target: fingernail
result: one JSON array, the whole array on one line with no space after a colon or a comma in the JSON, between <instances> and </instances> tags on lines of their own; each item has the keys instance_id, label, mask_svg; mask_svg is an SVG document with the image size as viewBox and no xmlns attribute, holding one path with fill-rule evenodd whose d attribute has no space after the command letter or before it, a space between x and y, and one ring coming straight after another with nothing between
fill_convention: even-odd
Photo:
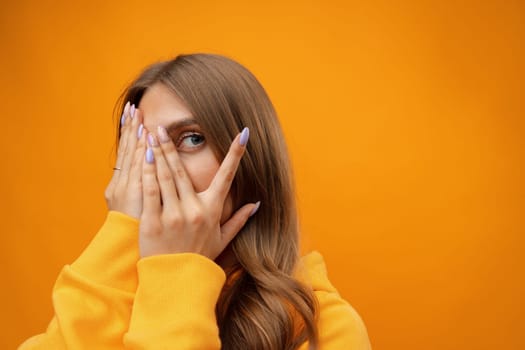
<instances>
[{"instance_id":1,"label":"fingernail","mask_svg":"<svg viewBox=\"0 0 525 350\"><path fill-rule=\"evenodd\" d=\"M142 135L143 131L143 124L140 124L137 132L137 138L140 139Z\"/></svg>"},{"instance_id":2,"label":"fingernail","mask_svg":"<svg viewBox=\"0 0 525 350\"><path fill-rule=\"evenodd\" d=\"M130 113L131 118L133 118L135 113L135 106L134 104L131 106Z\"/></svg>"},{"instance_id":3,"label":"fingernail","mask_svg":"<svg viewBox=\"0 0 525 350\"><path fill-rule=\"evenodd\" d=\"M166 129L162 126L158 126L157 131L157 132L160 142L165 143L170 141L171 140L167 133Z\"/></svg>"},{"instance_id":4,"label":"fingernail","mask_svg":"<svg viewBox=\"0 0 525 350\"><path fill-rule=\"evenodd\" d=\"M241 146L245 146L247 144L249 137L249 129L250 128L246 127L242 130L239 142Z\"/></svg>"},{"instance_id":5,"label":"fingernail","mask_svg":"<svg viewBox=\"0 0 525 350\"><path fill-rule=\"evenodd\" d=\"M129 110L130 106L130 102L128 101L125 105L125 107L124 107L120 122L121 122L121 125L124 125L126 118L126 116Z\"/></svg>"},{"instance_id":6,"label":"fingernail","mask_svg":"<svg viewBox=\"0 0 525 350\"><path fill-rule=\"evenodd\" d=\"M254 215L258 210L260 206L261 202L259 201L255 203L255 206L253 210L251 211L250 216L250 217Z\"/></svg>"},{"instance_id":7,"label":"fingernail","mask_svg":"<svg viewBox=\"0 0 525 350\"><path fill-rule=\"evenodd\" d=\"M150 164L152 164L154 161L154 154L152 149L150 148L148 148L146 152L146 162Z\"/></svg>"},{"instance_id":8,"label":"fingernail","mask_svg":"<svg viewBox=\"0 0 525 350\"><path fill-rule=\"evenodd\" d=\"M148 136L148 142L150 146L154 147L158 146L158 144L157 140L152 133L149 133Z\"/></svg>"}]
</instances>

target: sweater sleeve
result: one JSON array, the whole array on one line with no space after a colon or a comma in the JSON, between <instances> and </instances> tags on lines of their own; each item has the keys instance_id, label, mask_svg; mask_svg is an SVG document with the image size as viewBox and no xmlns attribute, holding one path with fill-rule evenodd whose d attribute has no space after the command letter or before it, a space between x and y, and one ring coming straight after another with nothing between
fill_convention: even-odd
<instances>
[{"instance_id":1,"label":"sweater sleeve","mask_svg":"<svg viewBox=\"0 0 525 350\"><path fill-rule=\"evenodd\" d=\"M215 262L201 255L190 253L153 256L140 260L137 266L139 280L134 302L129 331L124 338L124 343L127 349L140 350L156 349L205 350L216 350L221 348L219 332L215 315L215 307L221 290L225 281L225 273Z\"/></svg>"},{"instance_id":2,"label":"sweater sleeve","mask_svg":"<svg viewBox=\"0 0 525 350\"><path fill-rule=\"evenodd\" d=\"M303 258L302 262L306 268L306 272L301 275L304 280L311 285L317 298L319 307L318 325L319 343L319 348L325 350L337 350L341 349L356 350L370 350L371 346L365 324L354 308L345 300L340 295L328 279L326 267L322 257L318 252L314 252ZM308 350L308 344L306 343L301 346L300 350Z\"/></svg>"},{"instance_id":3,"label":"sweater sleeve","mask_svg":"<svg viewBox=\"0 0 525 350\"><path fill-rule=\"evenodd\" d=\"M341 349L358 350L370 350L371 348L366 328L361 318L351 305L341 298L339 294L335 292L329 292L317 291L315 294L319 302L320 310L318 325L320 349L327 350L337 350ZM308 349L304 347L300 350Z\"/></svg>"},{"instance_id":4,"label":"sweater sleeve","mask_svg":"<svg viewBox=\"0 0 525 350\"><path fill-rule=\"evenodd\" d=\"M52 300L55 314L45 333L30 338L20 346L18 350L61 349L123 349L122 338L128 327L134 293L137 285L136 266L138 259L137 237L138 233L138 221L119 212L110 211L103 225L90 244L73 264L65 266L59 275L52 292Z\"/></svg>"}]
</instances>

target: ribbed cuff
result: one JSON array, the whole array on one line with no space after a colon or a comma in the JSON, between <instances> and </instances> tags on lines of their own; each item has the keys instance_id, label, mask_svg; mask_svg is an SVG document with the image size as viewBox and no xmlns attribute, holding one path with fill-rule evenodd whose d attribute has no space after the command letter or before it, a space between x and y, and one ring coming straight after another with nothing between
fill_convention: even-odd
<instances>
[{"instance_id":1,"label":"ribbed cuff","mask_svg":"<svg viewBox=\"0 0 525 350\"><path fill-rule=\"evenodd\" d=\"M165 314L169 317L174 313L183 315L209 318L215 318L215 306L226 278L224 271L213 261L201 255L192 253L151 256L140 260L137 266L139 282L135 303L140 304L149 311L154 312L158 315Z\"/></svg>"}]
</instances>

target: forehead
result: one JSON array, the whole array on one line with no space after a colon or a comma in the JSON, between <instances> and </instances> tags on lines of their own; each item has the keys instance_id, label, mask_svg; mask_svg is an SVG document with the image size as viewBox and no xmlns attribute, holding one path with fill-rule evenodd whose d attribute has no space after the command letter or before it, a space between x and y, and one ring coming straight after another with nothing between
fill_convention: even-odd
<instances>
[{"instance_id":1,"label":"forehead","mask_svg":"<svg viewBox=\"0 0 525 350\"><path fill-rule=\"evenodd\" d=\"M192 114L181 99L171 90L161 83L156 83L147 89L142 97L138 107L141 111L143 116L143 125L149 130L156 130L157 126L161 125L167 127L171 124L179 122L186 119L192 119Z\"/></svg>"}]
</instances>

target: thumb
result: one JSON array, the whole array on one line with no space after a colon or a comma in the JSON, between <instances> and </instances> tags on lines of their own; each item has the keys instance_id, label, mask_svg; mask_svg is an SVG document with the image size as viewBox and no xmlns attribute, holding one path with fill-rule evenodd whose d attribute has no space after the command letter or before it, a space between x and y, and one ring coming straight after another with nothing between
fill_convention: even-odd
<instances>
[{"instance_id":1,"label":"thumb","mask_svg":"<svg viewBox=\"0 0 525 350\"><path fill-rule=\"evenodd\" d=\"M236 211L232 217L221 226L221 232L223 236L223 240L226 245L233 239L242 228L251 216L252 216L256 213L260 206L260 200L259 202L247 204L242 207Z\"/></svg>"}]
</instances>

